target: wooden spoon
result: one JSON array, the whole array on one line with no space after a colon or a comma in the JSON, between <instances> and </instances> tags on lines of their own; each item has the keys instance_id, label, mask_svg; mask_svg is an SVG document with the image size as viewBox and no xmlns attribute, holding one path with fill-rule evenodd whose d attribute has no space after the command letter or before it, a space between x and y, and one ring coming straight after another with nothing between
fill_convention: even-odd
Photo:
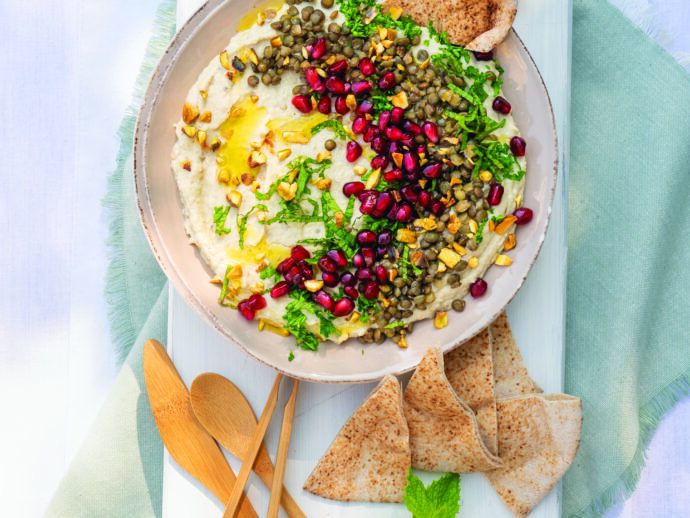
<instances>
[{"instance_id":1,"label":"wooden spoon","mask_svg":"<svg viewBox=\"0 0 690 518\"><path fill-rule=\"evenodd\" d=\"M190 391L191 403L194 413L206 430L224 447L239 459L244 458L257 426L257 419L250 404L242 393L232 382L220 375L212 373L198 375L192 383ZM272 486L274 475L274 467L264 444L262 443L253 467L254 471L268 488ZM307 518L285 488L283 487L280 503L290 518Z\"/></svg>"},{"instance_id":2,"label":"wooden spoon","mask_svg":"<svg viewBox=\"0 0 690 518\"><path fill-rule=\"evenodd\" d=\"M143 357L143 367L148 395L154 418L165 446L175 461L210 490L225 504L231 493L236 478L217 444L196 418L192 410L187 389L163 346L157 340L148 340L144 346ZM248 499L244 495L240 509L240 516L247 518L257 518L256 514Z\"/></svg>"}]
</instances>

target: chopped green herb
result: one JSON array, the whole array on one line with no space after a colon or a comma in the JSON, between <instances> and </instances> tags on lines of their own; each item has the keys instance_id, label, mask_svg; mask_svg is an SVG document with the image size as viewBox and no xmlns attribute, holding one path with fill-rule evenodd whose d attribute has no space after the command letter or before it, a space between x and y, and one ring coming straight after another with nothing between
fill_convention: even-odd
<instances>
[{"instance_id":1,"label":"chopped green herb","mask_svg":"<svg viewBox=\"0 0 690 518\"><path fill-rule=\"evenodd\" d=\"M349 135L345 129L341 121L336 119L328 119L318 124L311 129L312 136L317 133L326 128L332 129L336 137L345 140L351 139Z\"/></svg>"},{"instance_id":2,"label":"chopped green herb","mask_svg":"<svg viewBox=\"0 0 690 518\"><path fill-rule=\"evenodd\" d=\"M246 214L242 215L238 213L236 219L238 229L239 237L239 245L240 249L244 249L244 240L246 228L247 220L250 215L257 209L267 212L268 210L266 206L262 204L255 204Z\"/></svg>"},{"instance_id":3,"label":"chopped green herb","mask_svg":"<svg viewBox=\"0 0 690 518\"><path fill-rule=\"evenodd\" d=\"M230 207L229 205L225 206L218 206L214 207L214 211L213 220L216 234L221 235L229 234L231 231L231 229L225 227L226 220L229 213Z\"/></svg>"},{"instance_id":4,"label":"chopped green herb","mask_svg":"<svg viewBox=\"0 0 690 518\"><path fill-rule=\"evenodd\" d=\"M422 270L409 261L409 248L406 244L404 247L403 253L398 262L403 280L407 280L408 276L408 269L411 268L416 275L420 275L422 272Z\"/></svg>"},{"instance_id":5,"label":"chopped green herb","mask_svg":"<svg viewBox=\"0 0 690 518\"><path fill-rule=\"evenodd\" d=\"M218 302L225 307L229 304L225 303L225 299L229 282L229 273L233 266L228 263L226 269L222 283L221 290Z\"/></svg>"},{"instance_id":6,"label":"chopped green herb","mask_svg":"<svg viewBox=\"0 0 690 518\"><path fill-rule=\"evenodd\" d=\"M260 279L264 280L270 278L270 277L274 277L274 281L277 282L280 280L280 274L278 274L276 270L273 266L269 265L262 270L261 269L260 275Z\"/></svg>"},{"instance_id":7,"label":"chopped green herb","mask_svg":"<svg viewBox=\"0 0 690 518\"><path fill-rule=\"evenodd\" d=\"M320 326L319 333L323 339L327 339L331 334L339 334L333 323L335 317L326 312L311 300L309 292L297 289L292 289L289 295L293 300L286 306L286 312L282 318L286 322L285 327L289 332L295 336L297 344L304 349L316 351L319 346L319 337L306 327L307 317L305 311L312 313L319 319Z\"/></svg>"},{"instance_id":8,"label":"chopped green herb","mask_svg":"<svg viewBox=\"0 0 690 518\"><path fill-rule=\"evenodd\" d=\"M360 294L356 301L357 311L361 314L360 321L366 324L370 318L370 317L382 311L376 299L370 300ZM370 308L374 308L374 313L371 315L367 312Z\"/></svg>"},{"instance_id":9,"label":"chopped green herb","mask_svg":"<svg viewBox=\"0 0 690 518\"><path fill-rule=\"evenodd\" d=\"M289 362L292 362L294 360L295 356L292 349L290 349L288 359Z\"/></svg>"},{"instance_id":10,"label":"chopped green herb","mask_svg":"<svg viewBox=\"0 0 690 518\"><path fill-rule=\"evenodd\" d=\"M405 326L406 324L406 322L402 321L396 321L384 326L385 329L389 329L398 327Z\"/></svg>"},{"instance_id":11,"label":"chopped green herb","mask_svg":"<svg viewBox=\"0 0 690 518\"><path fill-rule=\"evenodd\" d=\"M487 170L491 172L495 180L500 183L505 179L517 181L521 180L525 173L521 168L516 158L512 153L508 144L492 140L484 140L474 148L475 153L478 158L473 169L473 178L478 178L480 172Z\"/></svg>"},{"instance_id":12,"label":"chopped green herb","mask_svg":"<svg viewBox=\"0 0 690 518\"><path fill-rule=\"evenodd\" d=\"M460 510L460 475L453 473L447 473L431 483L428 487L424 486L423 482L413 474L411 467L407 476L407 483L404 500L407 509L412 512L413 518L454 518Z\"/></svg>"},{"instance_id":13,"label":"chopped green herb","mask_svg":"<svg viewBox=\"0 0 690 518\"><path fill-rule=\"evenodd\" d=\"M389 14L382 11L382 7L374 0L337 0L339 10L346 18L345 24L350 30L353 35L357 37L368 37L374 33L379 26L400 30L407 38L412 39L421 33L421 29L417 25L409 16L402 17L397 20L393 20Z\"/></svg>"}]
</instances>

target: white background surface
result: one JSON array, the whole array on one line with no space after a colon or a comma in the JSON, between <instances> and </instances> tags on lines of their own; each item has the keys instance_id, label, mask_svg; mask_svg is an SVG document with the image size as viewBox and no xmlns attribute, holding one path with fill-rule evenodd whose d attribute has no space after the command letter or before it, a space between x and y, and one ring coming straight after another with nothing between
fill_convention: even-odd
<instances>
[{"instance_id":1,"label":"white background surface","mask_svg":"<svg viewBox=\"0 0 690 518\"><path fill-rule=\"evenodd\" d=\"M118 142L115 133L127 105L159 0L101 0L92 3L73 0L4 0L0 2L3 38L0 48L0 151L4 181L0 193L0 370L0 403L4 412L0 434L0 517L39 517L94 418L117 372L103 297L104 275L107 263L104 241L107 231L100 203L106 188L106 173L113 169ZM690 505L690 401L684 401L664 420L649 449L647 466L633 498L610 513L608 518L675 517L687 516ZM641 0L633 3L652 7L650 20L667 48L674 53L690 52L690 4L685 0Z\"/></svg>"}]
</instances>

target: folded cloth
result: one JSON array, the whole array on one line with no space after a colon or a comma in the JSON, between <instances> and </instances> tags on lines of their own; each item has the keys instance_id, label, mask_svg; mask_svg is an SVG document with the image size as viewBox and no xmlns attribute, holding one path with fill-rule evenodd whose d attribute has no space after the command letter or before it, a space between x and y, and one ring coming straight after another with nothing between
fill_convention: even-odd
<instances>
[{"instance_id":1,"label":"folded cloth","mask_svg":"<svg viewBox=\"0 0 690 518\"><path fill-rule=\"evenodd\" d=\"M644 462L643 452L664 413L690 390L690 345L686 330L690 315L685 291L690 284L690 184L687 180L690 172L690 77L675 61L608 3L597 0L574 0L572 84L567 343L566 358L566 392L583 398L584 420L580 450L564 481L563 516L599 516L634 489ZM141 348L146 337L165 337L167 287L138 225L136 208L131 197L131 144L133 121L131 114L123 123L121 161L112 183L108 203L116 221L110 238L116 253L108 288L116 309L112 317L117 338L132 350L96 423L49 506L48 517L91 518L161 515L162 448L148 404L142 379ZM174 28L174 1L166 0L161 9L159 23L138 83L140 90Z\"/></svg>"},{"instance_id":2,"label":"folded cloth","mask_svg":"<svg viewBox=\"0 0 690 518\"><path fill-rule=\"evenodd\" d=\"M563 502L564 516L595 516L633 491L644 464L644 450L664 413L689 392L690 358L688 288L690 284L690 181L690 75L612 5L596 0L575 0L573 22L571 136L571 162L569 180L567 312L565 392L582 397L584 420L580 450L565 479Z\"/></svg>"}]
</instances>

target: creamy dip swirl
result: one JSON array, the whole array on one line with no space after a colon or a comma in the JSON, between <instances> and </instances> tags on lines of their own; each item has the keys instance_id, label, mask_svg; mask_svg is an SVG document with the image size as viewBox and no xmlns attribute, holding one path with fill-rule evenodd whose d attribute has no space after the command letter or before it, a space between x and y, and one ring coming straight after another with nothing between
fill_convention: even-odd
<instances>
[{"instance_id":1,"label":"creamy dip swirl","mask_svg":"<svg viewBox=\"0 0 690 518\"><path fill-rule=\"evenodd\" d=\"M176 126L177 139L171 155L171 164L179 190L185 217L186 231L219 283L225 282L223 303L233 306L255 293L263 293L267 305L255 314L263 324L277 331L284 329L287 306L295 299L287 296L272 298L268 293L279 277L262 275L266 267L273 268L290 255L291 247L303 240L324 238L324 222L268 222L280 212L286 200L278 193L258 199L256 193L267 193L288 171L287 164L299 156L332 161L324 171L333 200L344 211L350 199L342 193L345 183L363 180L357 172L371 170L370 159L376 154L360 135L356 138L363 148L362 156L352 162L347 159L345 141L336 139L330 128L311 134L312 128L330 117L315 110L307 114L300 113L291 102L294 88L305 84L304 75L288 70L282 73L279 84L248 84L254 54L259 57L279 34L269 23L272 18L262 25L256 24L234 35L222 54L208 64L188 93L185 106L193 109ZM510 215L519 204L525 186L522 175L518 180L502 179L503 195L499 203L490 207L491 221L463 220L473 244L483 238L474 250L449 244L448 249L470 264L461 270L438 263L446 271L438 273L433 283L434 300L419 307L412 306L410 316L394 319L401 327L417 320L429 318L450 309L451 302L466 296L470 287L503 252L505 239L512 233L512 225L500 234L492 230L504 215ZM503 126L494 130L490 138L506 144L520 134L511 114L503 115L492 108L492 102L501 92L488 81L484 86L487 96L483 104L486 116L496 121L505 121ZM335 330L326 339L338 342L365 334L376 322L375 316L365 322L349 315L332 319ZM422 50L432 55L442 52L442 43L425 28L421 28L420 43L409 50L415 56ZM471 53L465 66L500 76L495 61L478 61ZM305 327L321 339L321 320L316 314L305 311ZM347 228L354 234L363 226L364 219L355 207L353 218ZM252 151L259 151L266 161L257 167L249 167L248 160ZM349 132L356 114L350 112L337 118ZM434 221L435 217L420 210L407 226L415 220ZM455 197L445 211L460 219ZM328 18L328 23L347 24L343 13ZM314 177L308 187L316 200L320 193ZM325 147L327 140L337 140L337 146L326 154ZM524 156L516 157L516 169L525 170ZM408 263L406 275L413 277L420 271ZM286 4L275 13L276 21L290 8ZM448 275L460 274L460 282L448 283ZM385 311L385 293L376 299ZM485 182L481 188L485 196L492 182ZM413 254L417 248L412 242L406 253ZM313 254L317 248L312 244L304 244ZM337 6L322 10L329 16ZM315 280L322 277L314 264ZM425 230L415 227L418 236ZM330 292L336 297L337 288Z\"/></svg>"}]
</instances>

